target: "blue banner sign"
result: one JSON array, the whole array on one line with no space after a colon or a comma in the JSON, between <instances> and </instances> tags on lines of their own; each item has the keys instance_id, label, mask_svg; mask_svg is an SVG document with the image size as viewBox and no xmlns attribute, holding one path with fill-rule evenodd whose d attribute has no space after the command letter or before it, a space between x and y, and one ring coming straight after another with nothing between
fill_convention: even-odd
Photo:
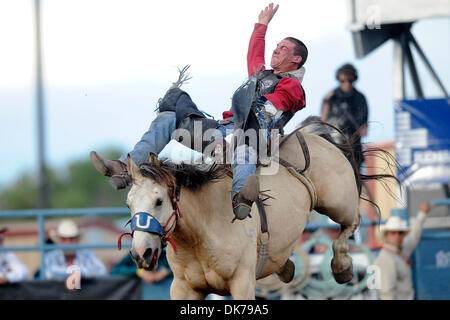
<instances>
[{"instance_id":1,"label":"blue banner sign","mask_svg":"<svg viewBox=\"0 0 450 320\"><path fill-rule=\"evenodd\" d=\"M396 138L395 147L396 157L401 167L398 173L398 178L403 182L413 184L450 183L450 99L424 99L422 100L402 100L397 102L395 108L395 118Z\"/></svg>"}]
</instances>

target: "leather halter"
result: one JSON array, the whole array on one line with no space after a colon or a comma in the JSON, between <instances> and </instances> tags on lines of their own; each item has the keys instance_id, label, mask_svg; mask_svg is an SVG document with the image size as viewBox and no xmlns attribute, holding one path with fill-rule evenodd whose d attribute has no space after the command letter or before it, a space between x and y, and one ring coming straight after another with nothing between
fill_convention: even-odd
<instances>
[{"instance_id":1,"label":"leather halter","mask_svg":"<svg viewBox=\"0 0 450 320\"><path fill-rule=\"evenodd\" d=\"M122 237L128 235L133 238L135 231L142 231L157 234L161 239L161 244L162 248L166 247L168 241L176 254L178 252L174 241L170 236L174 229L179 218L183 217L178 205L179 195L179 187L175 187L169 186L170 192L170 198L173 211L163 227L158 220L154 216L147 212L136 212L131 219L127 222L125 226L131 223L131 233L123 233L119 236L118 243L118 249L121 250L121 243Z\"/></svg>"}]
</instances>

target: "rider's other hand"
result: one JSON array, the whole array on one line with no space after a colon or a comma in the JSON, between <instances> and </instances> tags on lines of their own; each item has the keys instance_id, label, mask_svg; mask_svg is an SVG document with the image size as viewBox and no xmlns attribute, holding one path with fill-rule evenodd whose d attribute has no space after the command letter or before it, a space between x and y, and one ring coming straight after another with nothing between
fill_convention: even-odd
<instances>
[{"instance_id":1,"label":"rider's other hand","mask_svg":"<svg viewBox=\"0 0 450 320\"><path fill-rule=\"evenodd\" d=\"M143 270L142 274L141 272L141 277L147 284L151 284L151 283L155 282L156 278L155 276L155 272L153 271L149 271Z\"/></svg>"},{"instance_id":2,"label":"rider's other hand","mask_svg":"<svg viewBox=\"0 0 450 320\"><path fill-rule=\"evenodd\" d=\"M430 206L429 202L425 202L421 204L420 208L421 212L425 213L426 214L431 210L432 206Z\"/></svg>"},{"instance_id":3,"label":"rider's other hand","mask_svg":"<svg viewBox=\"0 0 450 320\"><path fill-rule=\"evenodd\" d=\"M276 5L275 9L273 3L270 3L269 6L262 10L258 17L258 23L268 25L271 20L277 11L279 6L280 5Z\"/></svg>"},{"instance_id":4,"label":"rider's other hand","mask_svg":"<svg viewBox=\"0 0 450 320\"><path fill-rule=\"evenodd\" d=\"M164 269L165 270L157 271L156 270L155 277L155 282L158 282L162 280L170 274L170 272L169 271Z\"/></svg>"}]
</instances>

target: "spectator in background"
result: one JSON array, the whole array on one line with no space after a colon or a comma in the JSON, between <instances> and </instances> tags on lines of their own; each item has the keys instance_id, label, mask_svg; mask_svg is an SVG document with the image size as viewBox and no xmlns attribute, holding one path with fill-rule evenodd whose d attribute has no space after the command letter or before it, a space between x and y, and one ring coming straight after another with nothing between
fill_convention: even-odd
<instances>
[{"instance_id":1,"label":"spectator in background","mask_svg":"<svg viewBox=\"0 0 450 320\"><path fill-rule=\"evenodd\" d=\"M13 252L0 251L0 285L4 284L17 282L25 280L28 276L29 272L28 268L21 262ZM8 229L4 227L0 229L0 247L2 247L4 242L4 234Z\"/></svg>"},{"instance_id":2,"label":"spectator in background","mask_svg":"<svg viewBox=\"0 0 450 320\"><path fill-rule=\"evenodd\" d=\"M420 241L422 231L422 227L427 213L432 209L428 202L421 203L420 211L409 229L406 222L397 216L391 216L381 230L384 244L374 264L379 267L380 283L379 294L379 298L383 300L410 300L414 299L414 291L412 281L412 273L411 268L412 264L409 259L410 256Z\"/></svg>"},{"instance_id":3,"label":"spectator in background","mask_svg":"<svg viewBox=\"0 0 450 320\"><path fill-rule=\"evenodd\" d=\"M76 265L80 268L81 278L92 278L106 275L106 267L97 256L94 252L82 249L75 250L69 249L56 249L45 254L44 262L45 264L45 277L48 279L54 279L65 280L69 275L67 268L72 265ZM80 233L78 226L71 220L64 220L57 226L57 243L63 245L79 243Z\"/></svg>"},{"instance_id":4,"label":"spectator in background","mask_svg":"<svg viewBox=\"0 0 450 320\"><path fill-rule=\"evenodd\" d=\"M322 120L331 124L341 130L352 145L356 163L360 169L364 159L362 152L361 138L367 136L368 128L368 106L364 95L355 88L353 84L358 78L357 70L350 64L345 64L338 69L336 73L336 78L339 82L339 86L327 94L323 100L321 114ZM343 140L338 140L339 136L335 135L337 142L343 143Z\"/></svg>"},{"instance_id":5,"label":"spectator in background","mask_svg":"<svg viewBox=\"0 0 450 320\"><path fill-rule=\"evenodd\" d=\"M166 251L163 249L158 261L158 266L156 270L150 271L142 269L138 269L130 254L128 254L118 263L111 268L111 276L139 276L146 284L143 289L143 299L160 300L170 299L170 285L173 278L166 256Z\"/></svg>"}]
</instances>

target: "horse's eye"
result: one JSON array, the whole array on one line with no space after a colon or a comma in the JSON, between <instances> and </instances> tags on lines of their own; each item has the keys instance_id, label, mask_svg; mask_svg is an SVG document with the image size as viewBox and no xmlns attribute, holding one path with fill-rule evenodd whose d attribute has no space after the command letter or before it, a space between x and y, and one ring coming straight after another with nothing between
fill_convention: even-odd
<instances>
[{"instance_id":1,"label":"horse's eye","mask_svg":"<svg viewBox=\"0 0 450 320\"><path fill-rule=\"evenodd\" d=\"M161 206L163 201L161 198L157 198L156 202L156 206Z\"/></svg>"}]
</instances>

